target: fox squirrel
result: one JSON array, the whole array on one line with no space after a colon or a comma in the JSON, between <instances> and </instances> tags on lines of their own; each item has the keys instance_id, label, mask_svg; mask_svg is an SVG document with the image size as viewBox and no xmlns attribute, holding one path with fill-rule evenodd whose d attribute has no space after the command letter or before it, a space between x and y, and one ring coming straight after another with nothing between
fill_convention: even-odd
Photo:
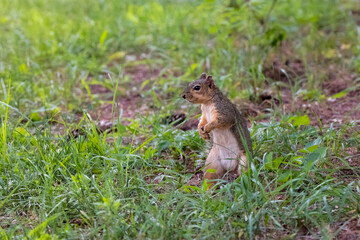
<instances>
[{"instance_id":1,"label":"fox squirrel","mask_svg":"<svg viewBox=\"0 0 360 240\"><path fill-rule=\"evenodd\" d=\"M204 72L199 78L188 85L181 96L188 101L195 104L201 104L202 115L198 127L199 135L205 140L212 138L212 148L206 160L204 172L205 179L210 180L222 178L228 172L236 173L240 174L239 159L241 165L246 166L246 147L252 155L252 143L248 129L245 120L237 109L225 95L220 90L215 84L211 75L207 76ZM214 182L209 185L213 186Z\"/></svg>"}]
</instances>

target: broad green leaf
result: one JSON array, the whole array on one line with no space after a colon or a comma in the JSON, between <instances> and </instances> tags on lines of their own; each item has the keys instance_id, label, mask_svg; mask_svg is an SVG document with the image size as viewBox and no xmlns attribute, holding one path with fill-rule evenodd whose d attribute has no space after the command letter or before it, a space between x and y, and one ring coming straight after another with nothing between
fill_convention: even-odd
<instances>
[{"instance_id":1,"label":"broad green leaf","mask_svg":"<svg viewBox=\"0 0 360 240\"><path fill-rule=\"evenodd\" d=\"M126 16L127 19L132 22L136 24L139 23L139 18L137 17L138 15L136 13L138 10L134 5L130 4L127 11Z\"/></svg>"},{"instance_id":2,"label":"broad green leaf","mask_svg":"<svg viewBox=\"0 0 360 240\"><path fill-rule=\"evenodd\" d=\"M306 144L304 148L299 150L299 152L306 153L310 153L312 152L319 147L320 143L322 142L321 138L318 138Z\"/></svg>"},{"instance_id":3,"label":"broad green leaf","mask_svg":"<svg viewBox=\"0 0 360 240\"><path fill-rule=\"evenodd\" d=\"M327 147L322 147L317 149L311 153L306 157L307 161L312 161L312 162L316 161L325 157L327 152Z\"/></svg>"},{"instance_id":4,"label":"broad green leaf","mask_svg":"<svg viewBox=\"0 0 360 240\"><path fill-rule=\"evenodd\" d=\"M324 52L324 56L327 58L335 58L333 57L337 56L336 50L334 49L329 49Z\"/></svg>"},{"instance_id":5,"label":"broad green leaf","mask_svg":"<svg viewBox=\"0 0 360 240\"><path fill-rule=\"evenodd\" d=\"M27 64L21 64L19 67L19 71L24 73L28 71L28 69L26 65Z\"/></svg>"},{"instance_id":6,"label":"broad green leaf","mask_svg":"<svg viewBox=\"0 0 360 240\"><path fill-rule=\"evenodd\" d=\"M8 238L4 229L0 226L0 235L1 239L6 240L8 240Z\"/></svg>"},{"instance_id":7,"label":"broad green leaf","mask_svg":"<svg viewBox=\"0 0 360 240\"><path fill-rule=\"evenodd\" d=\"M153 17L156 17L160 19L158 20L162 20L160 18L162 14L164 11L163 6L157 2L152 2L151 5L151 11L153 15Z\"/></svg>"},{"instance_id":8,"label":"broad green leaf","mask_svg":"<svg viewBox=\"0 0 360 240\"><path fill-rule=\"evenodd\" d=\"M39 115L39 112L34 112L30 114L30 119L35 122L38 121L39 121L43 118Z\"/></svg>"},{"instance_id":9,"label":"broad green leaf","mask_svg":"<svg viewBox=\"0 0 360 240\"><path fill-rule=\"evenodd\" d=\"M141 84L140 89L142 90L145 86L149 84L149 80L146 80Z\"/></svg>"},{"instance_id":10,"label":"broad green leaf","mask_svg":"<svg viewBox=\"0 0 360 240\"><path fill-rule=\"evenodd\" d=\"M295 163L297 165L302 165L303 161L303 156L295 156L294 158L293 156L289 162L290 163Z\"/></svg>"},{"instance_id":11,"label":"broad green leaf","mask_svg":"<svg viewBox=\"0 0 360 240\"><path fill-rule=\"evenodd\" d=\"M321 144L322 140L320 137L310 142L305 145L305 149L308 149L314 146L319 146Z\"/></svg>"},{"instance_id":12,"label":"broad green leaf","mask_svg":"<svg viewBox=\"0 0 360 240\"><path fill-rule=\"evenodd\" d=\"M121 135L126 131L126 127L123 125L119 123L118 123L116 127L117 127L117 132Z\"/></svg>"},{"instance_id":13,"label":"broad green leaf","mask_svg":"<svg viewBox=\"0 0 360 240\"><path fill-rule=\"evenodd\" d=\"M100 37L99 44L101 46L102 46L107 36L107 32L105 29Z\"/></svg>"},{"instance_id":14,"label":"broad green leaf","mask_svg":"<svg viewBox=\"0 0 360 240\"><path fill-rule=\"evenodd\" d=\"M111 60L115 60L123 58L126 56L126 52L124 51L119 51L117 52L116 52L112 54L108 57L110 61Z\"/></svg>"},{"instance_id":15,"label":"broad green leaf","mask_svg":"<svg viewBox=\"0 0 360 240\"><path fill-rule=\"evenodd\" d=\"M209 183L207 179L206 178L203 182L202 186L202 190L204 191L208 191L210 188L212 184L212 182Z\"/></svg>"},{"instance_id":16,"label":"broad green leaf","mask_svg":"<svg viewBox=\"0 0 360 240\"><path fill-rule=\"evenodd\" d=\"M320 160L324 159L326 155L327 151L327 147L320 147L322 148L318 148L304 158L304 165L302 169L303 171L307 172Z\"/></svg>"},{"instance_id":17,"label":"broad green leaf","mask_svg":"<svg viewBox=\"0 0 360 240\"><path fill-rule=\"evenodd\" d=\"M0 19L0 23L7 23L8 22L8 18L6 17L1 17Z\"/></svg>"},{"instance_id":18,"label":"broad green leaf","mask_svg":"<svg viewBox=\"0 0 360 240\"><path fill-rule=\"evenodd\" d=\"M274 159L273 158L273 152L269 152L271 153L266 154L265 159L265 169L270 170L274 170L278 169L282 162L283 162L284 158L282 157L278 157Z\"/></svg>"},{"instance_id":19,"label":"broad green leaf","mask_svg":"<svg viewBox=\"0 0 360 240\"><path fill-rule=\"evenodd\" d=\"M278 157L272 160L272 164L273 170L275 170L279 168L284 159L283 157Z\"/></svg>"},{"instance_id":20,"label":"broad green leaf","mask_svg":"<svg viewBox=\"0 0 360 240\"><path fill-rule=\"evenodd\" d=\"M55 107L57 108L52 109L51 114L51 116L54 116L60 113L61 112L61 108L59 107Z\"/></svg>"},{"instance_id":21,"label":"broad green leaf","mask_svg":"<svg viewBox=\"0 0 360 240\"><path fill-rule=\"evenodd\" d=\"M48 218L48 219L37 226L27 234L28 238L32 239L34 237L40 237L44 234L45 234L44 232L47 225L47 224L57 218L60 215L55 215L55 216Z\"/></svg>"},{"instance_id":22,"label":"broad green leaf","mask_svg":"<svg viewBox=\"0 0 360 240\"><path fill-rule=\"evenodd\" d=\"M299 126L306 125L310 125L310 120L308 116L309 115L302 115L304 116L299 116L293 117L289 119L289 122L292 122L292 125L296 127Z\"/></svg>"},{"instance_id":23,"label":"broad green leaf","mask_svg":"<svg viewBox=\"0 0 360 240\"><path fill-rule=\"evenodd\" d=\"M14 130L14 135L17 136L30 136L30 134L25 128L21 127L16 127Z\"/></svg>"},{"instance_id":24,"label":"broad green leaf","mask_svg":"<svg viewBox=\"0 0 360 240\"><path fill-rule=\"evenodd\" d=\"M191 69L192 71L196 68L198 64L196 63L192 64L191 65Z\"/></svg>"},{"instance_id":25,"label":"broad green leaf","mask_svg":"<svg viewBox=\"0 0 360 240\"><path fill-rule=\"evenodd\" d=\"M292 171L286 171L278 177L278 181L281 182L287 182L289 179L292 173L290 172Z\"/></svg>"},{"instance_id":26,"label":"broad green leaf","mask_svg":"<svg viewBox=\"0 0 360 240\"><path fill-rule=\"evenodd\" d=\"M209 34L215 34L219 31L218 30L217 26L210 26L208 30Z\"/></svg>"},{"instance_id":27,"label":"broad green leaf","mask_svg":"<svg viewBox=\"0 0 360 240\"><path fill-rule=\"evenodd\" d=\"M191 193L191 190L194 190L196 192L200 192L201 189L200 188L196 186L184 185L184 187L183 185L184 189L187 193Z\"/></svg>"},{"instance_id":28,"label":"broad green leaf","mask_svg":"<svg viewBox=\"0 0 360 240\"><path fill-rule=\"evenodd\" d=\"M344 91L340 92L331 96L329 97L333 99L341 98L347 95L349 93L347 91Z\"/></svg>"},{"instance_id":29,"label":"broad green leaf","mask_svg":"<svg viewBox=\"0 0 360 240\"><path fill-rule=\"evenodd\" d=\"M35 240L53 240L58 238L54 238L54 235L52 236L46 233L44 234L43 234L38 238Z\"/></svg>"}]
</instances>

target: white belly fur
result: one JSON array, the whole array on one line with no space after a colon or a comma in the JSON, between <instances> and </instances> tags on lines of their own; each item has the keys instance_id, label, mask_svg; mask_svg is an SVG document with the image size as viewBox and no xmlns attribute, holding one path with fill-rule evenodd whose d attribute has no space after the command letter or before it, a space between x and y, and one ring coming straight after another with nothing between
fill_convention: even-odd
<instances>
[{"instance_id":1,"label":"white belly fur","mask_svg":"<svg viewBox=\"0 0 360 240\"><path fill-rule=\"evenodd\" d=\"M238 160L241 155L241 152L237 143L237 141L229 129L213 129L210 134L212 135L213 145L207 160L207 164L210 164L209 160L212 161L219 161L223 168L227 171L232 171L237 170L238 172L240 168L236 169L238 165ZM202 105L202 113L206 118L208 123L214 121L212 112L213 110L213 105Z\"/></svg>"},{"instance_id":2,"label":"white belly fur","mask_svg":"<svg viewBox=\"0 0 360 240\"><path fill-rule=\"evenodd\" d=\"M213 105L202 105L202 113L205 117L208 123L213 121L214 120L213 117L212 113L213 109Z\"/></svg>"},{"instance_id":3,"label":"white belly fur","mask_svg":"<svg viewBox=\"0 0 360 240\"><path fill-rule=\"evenodd\" d=\"M213 141L213 146L211 150L212 154L217 154L216 160L217 158L221 163L221 164L226 171L234 171L238 165L238 159L240 156L241 152L237 143L237 141L231 132L230 129L215 129L210 133L212 133Z\"/></svg>"}]
</instances>

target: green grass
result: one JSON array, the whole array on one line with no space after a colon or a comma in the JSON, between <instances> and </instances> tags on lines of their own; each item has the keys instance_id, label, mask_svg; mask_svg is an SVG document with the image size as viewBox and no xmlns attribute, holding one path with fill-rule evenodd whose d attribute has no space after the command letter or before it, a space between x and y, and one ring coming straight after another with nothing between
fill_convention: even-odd
<instances>
[{"instance_id":1,"label":"green grass","mask_svg":"<svg viewBox=\"0 0 360 240\"><path fill-rule=\"evenodd\" d=\"M220 183L219 188L209 193L203 185L196 187L186 185L193 174L187 173L186 165L202 166L206 155L206 144L195 130L184 132L162 122L164 117L186 105L189 114L196 114L195 108L178 97L185 83L193 80L203 72L211 73L219 85L233 101L242 101L259 95L265 89L278 89L278 83L266 78L262 71L275 55L281 62L291 58L299 59L304 63L305 77L290 75L291 89L293 100L298 92L306 92L309 99L315 101L321 100L322 84L326 81L331 63L340 71L352 74L360 73L359 28L356 24L356 16L351 10L360 10L355 0L300 1L228 1L152 0L147 1L53 0L0 0L0 239L113 239L117 238L136 239L254 239L258 237L266 239L278 239L306 235L326 239L336 236L351 220L359 218L360 208L359 168L349 167L349 158L358 159L348 151L355 148L359 153L360 133L356 123L311 126L303 113L285 113L280 106L266 115L268 122L260 122L261 117L252 119L251 133L254 145L254 157L249 164L250 168L232 183ZM126 96L132 88L141 93L142 104L150 107L147 113L116 125L117 132L98 133L94 122L99 119L89 120L87 113L95 111L101 114L101 105L112 102L115 113L119 112L115 99ZM165 75L149 79L142 86L133 86L132 75L125 74L127 67L144 65ZM89 83L99 84L114 90L109 96L90 92ZM77 138L69 138L67 131L75 128L84 129L82 135ZM341 166L351 169L355 174L348 178L338 174ZM65 126L60 132L57 126Z\"/></svg>"}]
</instances>

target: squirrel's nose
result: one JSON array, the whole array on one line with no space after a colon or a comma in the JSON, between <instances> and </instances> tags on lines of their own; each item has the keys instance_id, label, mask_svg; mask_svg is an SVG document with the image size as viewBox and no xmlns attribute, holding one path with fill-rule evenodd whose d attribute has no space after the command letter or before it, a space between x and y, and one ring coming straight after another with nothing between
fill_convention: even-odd
<instances>
[{"instance_id":1,"label":"squirrel's nose","mask_svg":"<svg viewBox=\"0 0 360 240\"><path fill-rule=\"evenodd\" d=\"M185 94L181 96L184 97L182 98L186 99L186 95Z\"/></svg>"}]
</instances>

